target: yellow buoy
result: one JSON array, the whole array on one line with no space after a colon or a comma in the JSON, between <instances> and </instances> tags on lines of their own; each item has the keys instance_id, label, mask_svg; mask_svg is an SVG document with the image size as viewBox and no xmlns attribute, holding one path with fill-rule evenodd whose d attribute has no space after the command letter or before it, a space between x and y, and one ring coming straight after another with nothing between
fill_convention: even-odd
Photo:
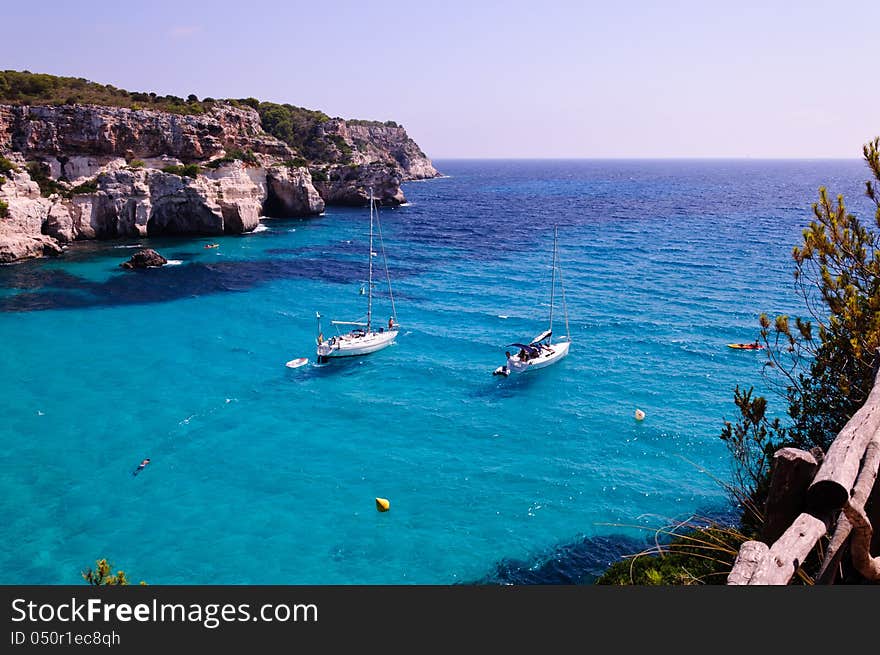
<instances>
[{"instance_id":1,"label":"yellow buoy","mask_svg":"<svg viewBox=\"0 0 880 655\"><path fill-rule=\"evenodd\" d=\"M635 418L640 421L644 419L646 415L645 416L645 412L640 409L636 409L635 412Z\"/></svg>"},{"instance_id":2,"label":"yellow buoy","mask_svg":"<svg viewBox=\"0 0 880 655\"><path fill-rule=\"evenodd\" d=\"M379 512L387 512L390 508L390 503L388 499L382 498L375 498L376 507Z\"/></svg>"}]
</instances>

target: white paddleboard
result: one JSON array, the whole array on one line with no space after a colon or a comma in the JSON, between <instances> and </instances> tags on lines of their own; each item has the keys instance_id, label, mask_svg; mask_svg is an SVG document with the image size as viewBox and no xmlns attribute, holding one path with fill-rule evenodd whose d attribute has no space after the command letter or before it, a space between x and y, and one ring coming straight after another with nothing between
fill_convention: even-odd
<instances>
[{"instance_id":1,"label":"white paddleboard","mask_svg":"<svg viewBox=\"0 0 880 655\"><path fill-rule=\"evenodd\" d=\"M297 358L286 362L285 366L289 368L297 368L302 366L308 363L308 358Z\"/></svg>"}]
</instances>

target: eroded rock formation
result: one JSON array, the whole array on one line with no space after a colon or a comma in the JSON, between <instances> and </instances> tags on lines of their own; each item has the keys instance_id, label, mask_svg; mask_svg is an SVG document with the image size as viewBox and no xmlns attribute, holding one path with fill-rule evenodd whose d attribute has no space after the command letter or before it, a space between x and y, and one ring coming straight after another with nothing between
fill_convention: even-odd
<instances>
[{"instance_id":1,"label":"eroded rock formation","mask_svg":"<svg viewBox=\"0 0 880 655\"><path fill-rule=\"evenodd\" d=\"M159 111L88 105L34 106L0 105L0 153L14 168L0 172L0 200L6 207L0 219L0 263L61 252L61 245L84 239L108 239L133 236L237 234L254 230L262 217L295 217L321 214L326 204L365 205L371 189L380 203L394 205L406 201L399 185L404 181L438 176L430 161L400 126L329 118L317 126L311 135L311 160L263 130L258 113L251 108L218 102L205 114L183 115Z\"/></svg>"}]
</instances>

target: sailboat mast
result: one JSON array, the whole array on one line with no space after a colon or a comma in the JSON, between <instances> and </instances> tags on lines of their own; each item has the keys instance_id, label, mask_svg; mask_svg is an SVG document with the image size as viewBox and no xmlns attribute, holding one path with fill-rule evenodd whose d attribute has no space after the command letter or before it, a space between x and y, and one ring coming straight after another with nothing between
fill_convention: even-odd
<instances>
[{"instance_id":1,"label":"sailboat mast","mask_svg":"<svg viewBox=\"0 0 880 655\"><path fill-rule=\"evenodd\" d=\"M555 282L557 263L557 226L554 226L554 244L553 248L552 271L551 293L550 300L550 308L549 329L552 333L553 323L553 313L555 289Z\"/></svg>"},{"instance_id":2,"label":"sailboat mast","mask_svg":"<svg viewBox=\"0 0 880 655\"><path fill-rule=\"evenodd\" d=\"M373 246L373 191L371 186L370 189L370 227L369 240L368 293L367 326L367 332L370 332L371 326L372 302L372 268Z\"/></svg>"}]
</instances>

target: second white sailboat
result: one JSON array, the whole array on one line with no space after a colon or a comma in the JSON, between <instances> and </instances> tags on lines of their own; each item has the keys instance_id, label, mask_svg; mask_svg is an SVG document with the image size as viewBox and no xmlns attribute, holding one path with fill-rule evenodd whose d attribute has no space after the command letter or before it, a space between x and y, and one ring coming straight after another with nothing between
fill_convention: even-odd
<instances>
[{"instance_id":1,"label":"second white sailboat","mask_svg":"<svg viewBox=\"0 0 880 655\"><path fill-rule=\"evenodd\" d=\"M513 343L508 345L518 348L517 353L506 352L506 363L498 367L493 371L494 375L508 376L512 374L546 367L557 362L569 354L571 342L565 293L558 260L558 230L554 225L554 237L552 267L552 277L550 297L550 312L548 329L537 335L526 343ZM557 276L561 290L566 334L553 342L553 328L555 293Z\"/></svg>"}]
</instances>

